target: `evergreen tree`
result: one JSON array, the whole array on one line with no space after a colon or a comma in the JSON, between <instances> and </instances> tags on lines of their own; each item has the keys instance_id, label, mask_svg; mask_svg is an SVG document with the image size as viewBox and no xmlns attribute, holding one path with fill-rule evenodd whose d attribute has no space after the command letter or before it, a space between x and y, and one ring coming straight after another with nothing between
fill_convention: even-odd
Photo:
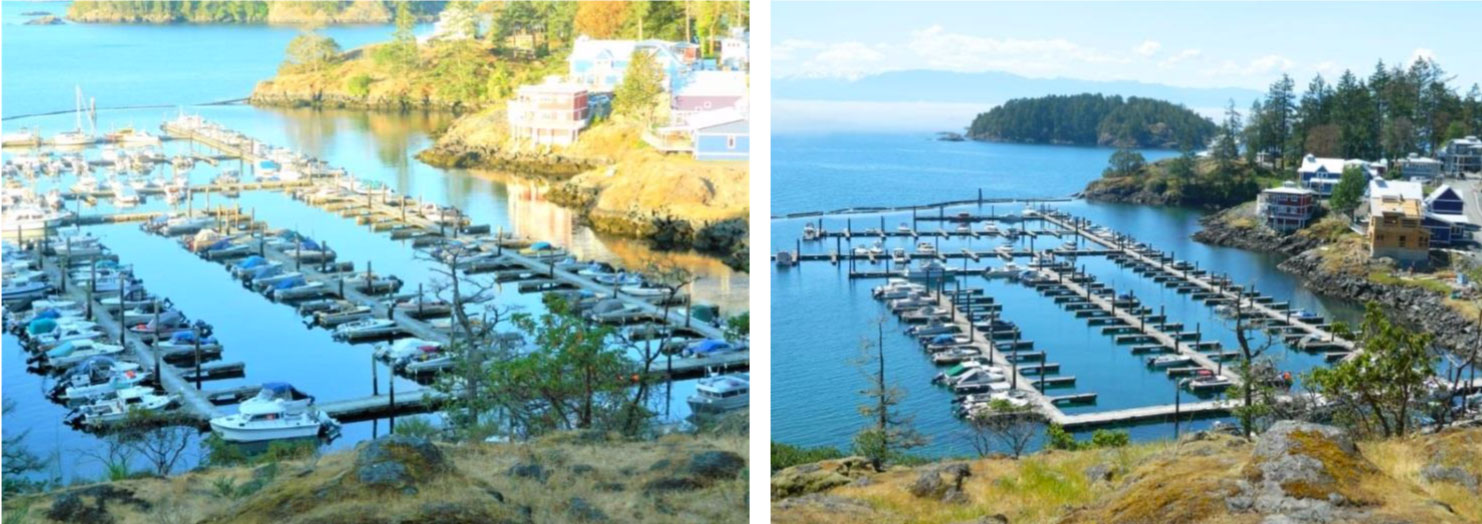
<instances>
[{"instance_id":1,"label":"evergreen tree","mask_svg":"<svg viewBox=\"0 0 1482 524\"><path fill-rule=\"evenodd\" d=\"M1334 187L1330 199L1330 204L1335 211L1347 214L1351 214L1361 201L1366 190L1367 180L1361 168L1354 166L1350 166L1345 168L1339 181Z\"/></svg>"}]
</instances>

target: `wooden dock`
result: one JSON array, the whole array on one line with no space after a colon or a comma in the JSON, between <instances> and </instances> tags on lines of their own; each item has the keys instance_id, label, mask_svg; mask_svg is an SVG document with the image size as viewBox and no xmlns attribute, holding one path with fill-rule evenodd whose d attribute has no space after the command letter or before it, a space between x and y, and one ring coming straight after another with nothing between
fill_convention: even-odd
<instances>
[{"instance_id":1,"label":"wooden dock","mask_svg":"<svg viewBox=\"0 0 1482 524\"><path fill-rule=\"evenodd\" d=\"M1177 415L1181 420L1186 416L1191 418L1230 413L1233 408L1240 404L1235 400L1213 400L1142 407L1117 410L1067 415L1057 410L1049 417L1051 422L1058 424L1068 430L1078 430L1096 427L1147 421L1164 421L1171 420Z\"/></svg>"}]
</instances>

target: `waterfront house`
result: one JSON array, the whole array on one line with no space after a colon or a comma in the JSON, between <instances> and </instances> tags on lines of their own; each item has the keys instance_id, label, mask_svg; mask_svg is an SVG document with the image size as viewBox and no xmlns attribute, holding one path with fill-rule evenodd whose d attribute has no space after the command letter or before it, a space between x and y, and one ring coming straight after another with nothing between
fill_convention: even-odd
<instances>
[{"instance_id":1,"label":"waterfront house","mask_svg":"<svg viewBox=\"0 0 1482 524\"><path fill-rule=\"evenodd\" d=\"M1475 136L1468 136L1464 138L1448 140L1443 146L1438 155L1443 164L1442 171L1446 176L1459 177L1466 173L1475 173L1482 172L1482 141Z\"/></svg>"},{"instance_id":2,"label":"waterfront house","mask_svg":"<svg viewBox=\"0 0 1482 524\"><path fill-rule=\"evenodd\" d=\"M1425 215L1422 223L1431 234L1431 246L1449 246L1470 239L1470 231L1474 226L1465 215L1465 203L1460 194L1449 185L1442 185L1431 192L1424 200Z\"/></svg>"},{"instance_id":3,"label":"waterfront house","mask_svg":"<svg viewBox=\"0 0 1482 524\"><path fill-rule=\"evenodd\" d=\"M1302 163L1297 170L1301 187L1315 191L1319 196L1326 197L1331 195L1332 189L1340 180L1345 164L1345 160L1340 158L1330 158L1318 157L1309 153L1303 157Z\"/></svg>"},{"instance_id":4,"label":"waterfront house","mask_svg":"<svg viewBox=\"0 0 1482 524\"><path fill-rule=\"evenodd\" d=\"M1430 231L1423 226L1424 213L1422 188L1419 183L1378 179L1369 182L1369 216L1367 238L1371 257L1389 257L1402 266L1412 266L1427 262L1430 245Z\"/></svg>"},{"instance_id":5,"label":"waterfront house","mask_svg":"<svg viewBox=\"0 0 1482 524\"><path fill-rule=\"evenodd\" d=\"M1412 153L1405 158L1398 160L1399 175L1406 180L1417 181L1424 181L1433 180L1441 174L1442 163L1437 160Z\"/></svg>"},{"instance_id":6,"label":"waterfront house","mask_svg":"<svg viewBox=\"0 0 1482 524\"><path fill-rule=\"evenodd\" d=\"M699 160L747 160L749 156L749 123L744 114L733 109L724 109L690 116L694 157Z\"/></svg>"},{"instance_id":7,"label":"waterfront house","mask_svg":"<svg viewBox=\"0 0 1482 524\"><path fill-rule=\"evenodd\" d=\"M686 126L690 116L700 113L732 108L745 113L744 102L747 92L747 73L738 71L694 71L687 75L673 97L671 111L673 125Z\"/></svg>"},{"instance_id":8,"label":"waterfront house","mask_svg":"<svg viewBox=\"0 0 1482 524\"><path fill-rule=\"evenodd\" d=\"M581 36L573 44L572 51L568 57L569 79L583 85L591 92L612 92L620 84L634 53L639 51L651 53L665 77L665 89L672 93L688 67L682 56L676 53L676 44L657 40L599 40Z\"/></svg>"},{"instance_id":9,"label":"waterfront house","mask_svg":"<svg viewBox=\"0 0 1482 524\"><path fill-rule=\"evenodd\" d=\"M749 66L749 33L742 28L733 28L730 35L719 39L720 49L720 65L726 69L741 71L747 70Z\"/></svg>"},{"instance_id":10,"label":"waterfront house","mask_svg":"<svg viewBox=\"0 0 1482 524\"><path fill-rule=\"evenodd\" d=\"M1293 182L1286 182L1280 187L1267 189L1261 192L1257 200L1257 213L1264 218L1268 227L1284 233L1288 233L1305 227L1314 214L1316 207L1317 193L1310 189L1298 187Z\"/></svg>"},{"instance_id":11,"label":"waterfront house","mask_svg":"<svg viewBox=\"0 0 1482 524\"><path fill-rule=\"evenodd\" d=\"M566 146L575 142L580 132L590 121L590 111L587 88L579 84L561 81L556 77L550 77L542 84L521 86L517 91L516 96L508 102L507 116L512 137L523 142L540 146Z\"/></svg>"}]
</instances>

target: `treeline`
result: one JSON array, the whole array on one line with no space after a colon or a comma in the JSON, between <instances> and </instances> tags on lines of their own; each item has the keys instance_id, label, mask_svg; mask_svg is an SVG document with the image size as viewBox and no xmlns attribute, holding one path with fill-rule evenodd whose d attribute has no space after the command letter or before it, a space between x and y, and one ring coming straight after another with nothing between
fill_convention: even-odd
<instances>
[{"instance_id":1,"label":"treeline","mask_svg":"<svg viewBox=\"0 0 1482 524\"><path fill-rule=\"evenodd\" d=\"M106 1L80 0L71 4L66 15L67 19L78 22L145 23L235 23L252 24L275 23L389 23L397 2L376 0L332 1L197 0L177 1L144 0ZM410 10L422 20L432 20L447 2L431 1L427 2L409 2Z\"/></svg>"},{"instance_id":2,"label":"treeline","mask_svg":"<svg viewBox=\"0 0 1482 524\"><path fill-rule=\"evenodd\" d=\"M1407 68L1387 67L1381 60L1367 79L1346 70L1335 84L1329 84L1320 74L1314 77L1300 96L1296 93L1293 80L1285 75L1271 86L1265 97L1254 102L1249 112L1243 137L1249 157L1264 152L1274 159L1281 158L1285 167L1296 167L1305 153L1334 157L1372 159L1403 157L1410 153L1433 154L1446 140L1482 133L1482 93L1476 83L1463 95L1448 85L1449 76L1434 60L1421 58Z\"/></svg>"},{"instance_id":3,"label":"treeline","mask_svg":"<svg viewBox=\"0 0 1482 524\"><path fill-rule=\"evenodd\" d=\"M974 139L1012 142L1191 149L1200 147L1214 137L1218 129L1214 123L1183 106L1164 101L1145 98L1082 94L1068 96L1060 95L1012 100L976 116L969 128L969 136Z\"/></svg>"}]
</instances>

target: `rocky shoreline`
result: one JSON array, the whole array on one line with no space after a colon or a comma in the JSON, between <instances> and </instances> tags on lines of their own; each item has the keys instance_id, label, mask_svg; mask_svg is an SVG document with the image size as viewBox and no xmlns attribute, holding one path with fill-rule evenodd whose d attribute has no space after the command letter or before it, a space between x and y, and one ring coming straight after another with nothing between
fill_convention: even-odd
<instances>
[{"instance_id":1,"label":"rocky shoreline","mask_svg":"<svg viewBox=\"0 0 1482 524\"><path fill-rule=\"evenodd\" d=\"M304 92L291 91L274 88L273 82L269 80L260 83L253 91L248 100L251 105L262 107L311 108L322 109L345 109L406 112L415 110L448 112L455 114L466 113L479 108L468 106L459 101L442 100L428 96L412 96L404 94L399 96L380 96L376 95L356 96L345 93L329 91L319 88Z\"/></svg>"},{"instance_id":2,"label":"rocky shoreline","mask_svg":"<svg viewBox=\"0 0 1482 524\"><path fill-rule=\"evenodd\" d=\"M561 183L545 194L548 201L578 211L579 220L597 232L621 236L646 239L658 250L691 250L720 258L728 267L740 271L749 271L749 224L745 218L736 218L717 221L702 221L697 225L688 220L668 214L644 213L632 210L625 212L604 211L595 207L598 195L598 190L571 183Z\"/></svg>"},{"instance_id":3,"label":"rocky shoreline","mask_svg":"<svg viewBox=\"0 0 1482 524\"><path fill-rule=\"evenodd\" d=\"M1376 283L1366 276L1325 270L1320 250L1310 250L1280 263L1279 269L1299 276L1307 287L1318 293L1360 302L1374 301L1399 318L1402 323L1433 335L1437 345L1453 352L1467 350L1477 345L1482 327L1446 304L1445 297L1420 287Z\"/></svg>"},{"instance_id":4,"label":"rocky shoreline","mask_svg":"<svg viewBox=\"0 0 1482 524\"><path fill-rule=\"evenodd\" d=\"M478 168L532 175L538 178L564 180L598 166L591 160L560 155L533 153L513 153L492 147L472 147L460 143L450 144L440 143L417 154L419 160L436 167L461 169Z\"/></svg>"},{"instance_id":5,"label":"rocky shoreline","mask_svg":"<svg viewBox=\"0 0 1482 524\"><path fill-rule=\"evenodd\" d=\"M1201 243L1226 247L1234 247L1252 251L1276 253L1293 256L1322 245L1322 240L1314 236L1295 234L1283 235L1255 221L1248 223L1240 222L1248 216L1242 211L1245 205L1200 218L1200 224L1205 227L1191 237Z\"/></svg>"},{"instance_id":6,"label":"rocky shoreline","mask_svg":"<svg viewBox=\"0 0 1482 524\"><path fill-rule=\"evenodd\" d=\"M1200 221L1206 227L1193 235L1194 240L1208 244L1290 256L1278 265L1278 269L1299 277L1307 288L1320 294L1361 303L1374 301L1393 314L1405 325L1433 334L1437 345L1454 352L1469 348L1478 343L1479 326L1475 319L1467 318L1444 302L1446 297L1421 287L1378 283L1371 280L1366 272L1349 272L1325 268L1321 247L1327 244L1320 236L1301 233L1281 235L1263 226L1236 227L1241 207L1233 209L1207 216Z\"/></svg>"}]
</instances>

